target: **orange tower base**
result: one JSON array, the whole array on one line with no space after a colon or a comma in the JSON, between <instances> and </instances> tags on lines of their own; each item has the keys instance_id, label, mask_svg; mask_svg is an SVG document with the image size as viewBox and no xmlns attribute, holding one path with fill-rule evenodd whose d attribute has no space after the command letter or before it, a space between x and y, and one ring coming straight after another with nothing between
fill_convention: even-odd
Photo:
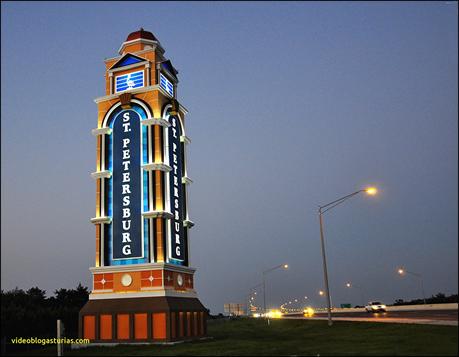
<instances>
[{"instance_id":1,"label":"orange tower base","mask_svg":"<svg viewBox=\"0 0 459 357\"><path fill-rule=\"evenodd\" d=\"M140 298L126 298L89 300L79 313L79 338L86 338L98 343L167 342L189 340L205 337L207 333L207 311L197 298L167 297L144 297Z\"/></svg>"}]
</instances>

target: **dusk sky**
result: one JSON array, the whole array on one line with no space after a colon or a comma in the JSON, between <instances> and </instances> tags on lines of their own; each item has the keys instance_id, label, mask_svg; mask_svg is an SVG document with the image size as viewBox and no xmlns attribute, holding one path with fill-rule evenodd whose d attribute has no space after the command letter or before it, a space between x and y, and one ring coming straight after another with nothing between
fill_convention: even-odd
<instances>
[{"instance_id":1,"label":"dusk sky","mask_svg":"<svg viewBox=\"0 0 459 357\"><path fill-rule=\"evenodd\" d=\"M50 294L57 288L73 288L80 282L90 287L90 266L94 266L95 228L90 222L95 213L95 182L90 176L96 166L96 140L90 133L97 125L97 109L93 99L104 95L104 58L114 57L128 34L142 27L155 34L179 73L178 99L190 112L187 118L187 134L192 141L188 148L188 174L194 180L190 188L190 218L197 224L191 231L190 265L196 268L196 289L201 302L214 313L223 312L223 303L243 302L251 287L261 283L262 271L285 262L291 269L269 273L267 283L268 305L273 307L291 299L308 296L311 306L326 304L317 292L324 288L317 207L371 184L380 188L378 196L359 195L324 215L332 303L361 304L359 290L345 288L347 280L362 287L366 299L392 303L396 298L411 299L421 297L418 281L412 276L399 277L396 272L398 265L423 275L426 295L458 293L458 43L457 2L441 2L346 3L318 2L1 2L1 269L1 289L40 287Z\"/></svg>"}]
</instances>

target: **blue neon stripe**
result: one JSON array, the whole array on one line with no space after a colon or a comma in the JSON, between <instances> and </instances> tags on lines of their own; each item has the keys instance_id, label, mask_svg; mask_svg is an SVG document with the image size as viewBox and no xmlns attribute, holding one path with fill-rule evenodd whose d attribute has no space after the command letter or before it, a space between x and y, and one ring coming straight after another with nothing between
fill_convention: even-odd
<instances>
[{"instance_id":1,"label":"blue neon stripe","mask_svg":"<svg viewBox=\"0 0 459 357\"><path fill-rule=\"evenodd\" d=\"M127 86L129 85L118 86L117 88L118 92L120 90L122 90L130 88L135 88L142 87L143 85L143 83L133 83L135 84L131 87Z\"/></svg>"},{"instance_id":2,"label":"blue neon stripe","mask_svg":"<svg viewBox=\"0 0 459 357\"><path fill-rule=\"evenodd\" d=\"M125 83L129 81L129 80L139 82L143 82L143 77L138 77L140 78L134 78L134 79L132 78L128 80L123 80L116 83L120 84Z\"/></svg>"},{"instance_id":3,"label":"blue neon stripe","mask_svg":"<svg viewBox=\"0 0 459 357\"><path fill-rule=\"evenodd\" d=\"M117 79L117 84L124 83L128 81L128 80L139 81L143 81L143 76L138 76L140 77L131 77L128 79L129 78L125 78L118 80Z\"/></svg>"},{"instance_id":4,"label":"blue neon stripe","mask_svg":"<svg viewBox=\"0 0 459 357\"><path fill-rule=\"evenodd\" d=\"M117 260L112 260L113 245L112 232L112 224L110 224L107 235L108 241L108 254L106 258L108 265L115 266L122 265L149 263L149 234L147 220L143 219L144 229L143 241L144 249L144 258L137 259ZM108 200L108 211L110 216L112 216L112 209L113 203L112 190L113 176L108 181L108 188L109 192L107 196ZM110 134L109 138L108 153L109 153L108 166L110 170L113 170L112 136ZM146 153L145 146L147 134L146 127L142 126L142 138L144 145L142 149L142 159L146 158ZM141 107L137 105L133 105L132 109L139 113L141 120L147 119L147 115ZM143 207L145 207L145 197L147 200L148 205L148 189L147 182L144 175L143 187L144 187ZM121 107L115 110L111 116L111 118L115 118L122 110ZM108 124L113 130L114 119Z\"/></svg>"}]
</instances>

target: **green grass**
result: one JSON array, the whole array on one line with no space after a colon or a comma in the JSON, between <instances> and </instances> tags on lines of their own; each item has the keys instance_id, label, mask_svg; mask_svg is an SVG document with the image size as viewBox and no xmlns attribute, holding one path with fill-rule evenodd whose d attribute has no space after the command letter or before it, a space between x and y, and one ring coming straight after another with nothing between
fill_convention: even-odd
<instances>
[{"instance_id":1,"label":"green grass","mask_svg":"<svg viewBox=\"0 0 459 357\"><path fill-rule=\"evenodd\" d=\"M352 322L335 322L333 327L329 328L326 321L296 320L272 320L271 325L267 326L265 321L256 319L241 319L239 320L226 320L210 321L208 327L208 334L214 338L209 340L183 343L171 346L152 345L148 346L135 346L121 345L114 347L92 347L64 352L66 356L90 355L95 356L121 356L192 355L196 356L213 355L229 356L260 355L370 355L418 355L458 355L458 327L445 326ZM41 355L55 355L55 348L35 352Z\"/></svg>"}]
</instances>

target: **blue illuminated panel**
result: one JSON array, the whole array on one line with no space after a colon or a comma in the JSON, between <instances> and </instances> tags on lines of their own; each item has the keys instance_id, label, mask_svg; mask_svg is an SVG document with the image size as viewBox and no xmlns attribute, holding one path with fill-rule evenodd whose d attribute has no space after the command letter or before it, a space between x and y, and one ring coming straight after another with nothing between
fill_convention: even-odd
<instances>
[{"instance_id":1,"label":"blue illuminated panel","mask_svg":"<svg viewBox=\"0 0 459 357\"><path fill-rule=\"evenodd\" d=\"M140 258L132 257L128 257L124 259L112 259L116 252L116 238L114 232L116 217L115 206L121 204L120 200L116 198L113 189L116 189L116 184L114 183L115 175L112 175L107 181L107 197L108 213L114 220L108 225L104 235L105 242L105 265L119 265L142 264L149 262L149 244L150 228L147 219L142 218L139 223L141 227L141 232L136 234L141 235L141 243L143 247L144 256ZM116 163L114 159L115 154L114 150L115 129L116 119L121 120L123 115L126 111L119 107L110 115L109 126L113 131L113 135L108 135L108 141L107 145L108 153L108 169L112 172L116 171ZM148 212L148 175L142 171L142 182L138 185L137 190L144 188L137 194L139 203L143 210ZM142 152L136 155L141 163L146 163L146 151L147 131L145 126L141 125L137 120L140 132L135 136L141 138L140 144L137 139L132 138L132 143L137 142ZM145 120L147 115L142 108L135 104L131 108L130 112L135 111L141 120ZM134 190L134 186L130 188Z\"/></svg>"},{"instance_id":2,"label":"blue illuminated panel","mask_svg":"<svg viewBox=\"0 0 459 357\"><path fill-rule=\"evenodd\" d=\"M179 262L184 262L186 258L186 244L184 232L183 221L185 216L184 207L184 194L183 185L181 179L183 175L182 148L180 140L181 130L179 119L174 116L169 116L168 120L171 125L168 129L169 153L169 160L172 170L169 175L171 211L173 217L170 221L170 247L169 256L170 262L176 264Z\"/></svg>"},{"instance_id":3,"label":"blue illuminated panel","mask_svg":"<svg viewBox=\"0 0 459 357\"><path fill-rule=\"evenodd\" d=\"M173 85L164 75L160 73L160 86L165 90L173 97L174 95L174 90Z\"/></svg>"},{"instance_id":4,"label":"blue illuminated panel","mask_svg":"<svg viewBox=\"0 0 459 357\"><path fill-rule=\"evenodd\" d=\"M136 88L143 87L144 85L144 74L143 69L142 71L138 71L115 77L115 90L116 92L120 92Z\"/></svg>"}]
</instances>

